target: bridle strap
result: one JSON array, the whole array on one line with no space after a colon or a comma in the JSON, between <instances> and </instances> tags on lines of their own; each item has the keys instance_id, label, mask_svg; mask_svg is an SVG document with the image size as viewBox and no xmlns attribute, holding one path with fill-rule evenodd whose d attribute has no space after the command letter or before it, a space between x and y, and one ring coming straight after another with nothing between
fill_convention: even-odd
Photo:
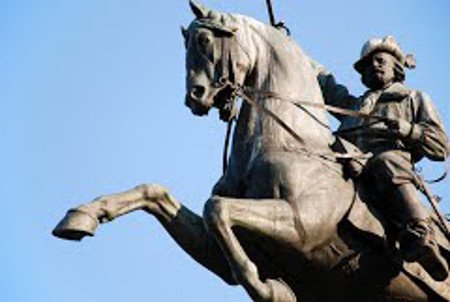
<instances>
[{"instance_id":1,"label":"bridle strap","mask_svg":"<svg viewBox=\"0 0 450 302\"><path fill-rule=\"evenodd\" d=\"M220 77L216 81L216 85L220 87L221 86L225 86L230 83L235 83L235 71L234 64L235 58L233 57L233 53L231 41L232 37L224 37L220 39L221 47L221 52L222 56L221 63Z\"/></svg>"},{"instance_id":2,"label":"bridle strap","mask_svg":"<svg viewBox=\"0 0 450 302\"><path fill-rule=\"evenodd\" d=\"M361 112L334 106L320 103L315 103L310 101L298 100L291 98L284 97L277 93L273 92L269 92L256 90L251 88L245 87L245 90L269 98L273 98L288 102L292 104L297 107L301 107L304 106L321 109L327 111L331 113L335 113L341 115L359 118L364 119L374 119L378 121L387 122L393 122L396 120L382 116L371 114Z\"/></svg>"},{"instance_id":3,"label":"bridle strap","mask_svg":"<svg viewBox=\"0 0 450 302\"><path fill-rule=\"evenodd\" d=\"M228 166L228 154L230 139L232 131L231 132L232 129L234 118L232 118L228 121L227 125L227 129L224 144L223 156L222 161L222 165L223 173L224 175L226 171Z\"/></svg>"},{"instance_id":4,"label":"bridle strap","mask_svg":"<svg viewBox=\"0 0 450 302\"><path fill-rule=\"evenodd\" d=\"M229 50L230 46L228 42L228 38L225 38L225 37L220 39L221 43L221 52L222 56L221 65L221 75L218 80L218 84L222 84L224 81L229 80L230 76L229 71L229 63L230 57Z\"/></svg>"}]
</instances>

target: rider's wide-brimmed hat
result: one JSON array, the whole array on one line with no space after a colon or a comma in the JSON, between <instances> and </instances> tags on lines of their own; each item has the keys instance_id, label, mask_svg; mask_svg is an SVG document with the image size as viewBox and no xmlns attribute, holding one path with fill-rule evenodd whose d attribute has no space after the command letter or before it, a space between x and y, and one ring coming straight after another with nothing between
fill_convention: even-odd
<instances>
[{"instance_id":1,"label":"rider's wide-brimmed hat","mask_svg":"<svg viewBox=\"0 0 450 302\"><path fill-rule=\"evenodd\" d=\"M354 65L354 68L361 74L368 60L371 56L377 52L387 52L394 56L402 67L406 67L410 69L415 68L416 62L414 58L411 54L405 54L402 50L397 42L393 36L389 35L383 38L373 38L368 40L363 46L361 51L360 58Z\"/></svg>"}]
</instances>

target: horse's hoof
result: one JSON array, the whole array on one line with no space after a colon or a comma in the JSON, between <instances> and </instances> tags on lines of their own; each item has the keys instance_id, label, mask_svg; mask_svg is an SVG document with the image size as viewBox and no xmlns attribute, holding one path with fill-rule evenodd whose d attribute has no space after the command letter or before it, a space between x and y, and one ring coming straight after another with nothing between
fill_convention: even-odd
<instances>
[{"instance_id":1,"label":"horse's hoof","mask_svg":"<svg viewBox=\"0 0 450 302\"><path fill-rule=\"evenodd\" d=\"M265 282L270 286L271 292L271 302L296 302L297 300L295 294L287 284L281 280L277 280L269 279Z\"/></svg>"},{"instance_id":2,"label":"horse's hoof","mask_svg":"<svg viewBox=\"0 0 450 302\"><path fill-rule=\"evenodd\" d=\"M79 241L86 236L94 236L95 231L99 223L97 219L86 212L79 209L70 209L67 213L63 219L59 223L55 228L52 233L56 237L63 239Z\"/></svg>"}]
</instances>

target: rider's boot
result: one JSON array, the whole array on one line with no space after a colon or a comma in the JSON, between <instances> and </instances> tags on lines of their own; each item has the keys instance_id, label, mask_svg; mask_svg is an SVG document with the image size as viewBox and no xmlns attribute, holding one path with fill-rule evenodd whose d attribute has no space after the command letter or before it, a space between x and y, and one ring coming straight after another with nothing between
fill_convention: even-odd
<instances>
[{"instance_id":1,"label":"rider's boot","mask_svg":"<svg viewBox=\"0 0 450 302\"><path fill-rule=\"evenodd\" d=\"M417 191L413 184L405 184L398 186L395 190L395 206L397 214L400 218L403 226L398 238L400 245L400 249L403 259L408 262L417 262L428 272L431 277L437 281L442 281L448 278L448 265L445 259L441 256L430 217L428 212L425 208L421 201Z\"/></svg>"},{"instance_id":2,"label":"rider's boot","mask_svg":"<svg viewBox=\"0 0 450 302\"><path fill-rule=\"evenodd\" d=\"M281 279L279 280L268 279L266 281L270 287L271 291L271 295L270 302L295 302L297 301L296 296L289 286L283 281Z\"/></svg>"}]
</instances>

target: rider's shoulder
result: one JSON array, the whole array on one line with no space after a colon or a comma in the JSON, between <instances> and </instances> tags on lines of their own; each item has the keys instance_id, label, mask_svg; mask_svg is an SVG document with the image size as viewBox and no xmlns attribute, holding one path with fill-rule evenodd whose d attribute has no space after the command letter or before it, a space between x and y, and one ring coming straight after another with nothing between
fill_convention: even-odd
<instances>
[{"instance_id":1,"label":"rider's shoulder","mask_svg":"<svg viewBox=\"0 0 450 302\"><path fill-rule=\"evenodd\" d=\"M430 111L436 111L436 107L431 97L428 93L421 90L415 89L410 88L401 83L399 83L397 88L399 92L399 93L404 95L403 100L406 101L411 102L415 108L421 108L421 110ZM402 98L401 96L400 99Z\"/></svg>"},{"instance_id":2,"label":"rider's shoulder","mask_svg":"<svg viewBox=\"0 0 450 302\"><path fill-rule=\"evenodd\" d=\"M413 102L418 103L431 103L431 97L427 93L420 90L411 88L407 86L401 82L396 82L383 91L380 96L380 100L393 101L405 101L408 99L412 99Z\"/></svg>"},{"instance_id":3,"label":"rider's shoulder","mask_svg":"<svg viewBox=\"0 0 450 302\"><path fill-rule=\"evenodd\" d=\"M409 93L408 93L410 97L416 104L424 106L433 106L433 102L431 97L428 93L421 90L415 89L409 89Z\"/></svg>"}]
</instances>

